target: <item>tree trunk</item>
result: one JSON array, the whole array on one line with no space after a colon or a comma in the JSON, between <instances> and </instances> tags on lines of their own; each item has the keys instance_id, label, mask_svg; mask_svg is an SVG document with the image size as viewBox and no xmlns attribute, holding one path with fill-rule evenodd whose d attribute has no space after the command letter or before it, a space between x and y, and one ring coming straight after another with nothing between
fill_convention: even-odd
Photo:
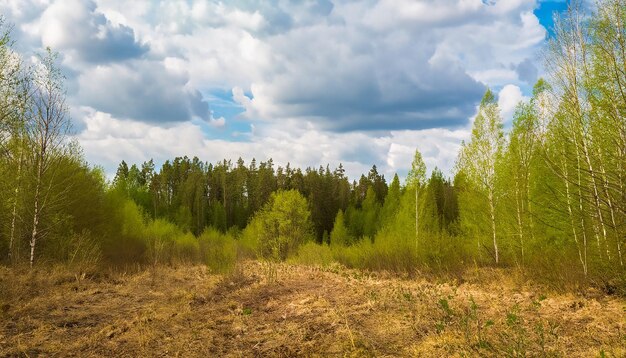
<instances>
[{"instance_id":1,"label":"tree trunk","mask_svg":"<svg viewBox=\"0 0 626 358\"><path fill-rule=\"evenodd\" d=\"M583 244L585 264L587 268L587 236L585 222L583 213L584 213L582 188L579 159L577 162L578 164L577 170L578 176L577 174L578 182L578 200L580 215L581 226L583 239ZM596 231L596 240L598 237Z\"/></svg>"},{"instance_id":2,"label":"tree trunk","mask_svg":"<svg viewBox=\"0 0 626 358\"><path fill-rule=\"evenodd\" d=\"M490 187L488 195L490 211L491 222L492 236L494 248L495 262L497 264L499 264L499 254L496 235L496 227L495 210L493 190Z\"/></svg>"},{"instance_id":3,"label":"tree trunk","mask_svg":"<svg viewBox=\"0 0 626 358\"><path fill-rule=\"evenodd\" d=\"M596 176L591 160L587 146L584 134L583 132L582 144L583 154L584 154L586 163L590 174L593 192L594 204L596 210L596 214L600 223L600 228L601 228L604 241L607 258L610 263L611 259L611 256L608 244L607 237L607 233L601 207L598 188L595 176Z\"/></svg>"},{"instance_id":4,"label":"tree trunk","mask_svg":"<svg viewBox=\"0 0 626 358\"><path fill-rule=\"evenodd\" d=\"M584 226L584 219L583 212L584 214L582 187L582 177L581 173L583 169L581 167L581 156L578 141L576 137L576 133L573 133L574 137L573 141L575 145L576 150L577 170L579 202L579 207L581 214L581 222L583 222L583 228ZM592 226L594 231L594 235L596 240L598 252L599 257L602 257L602 253L600 239L598 231L597 225L592 219Z\"/></svg>"},{"instance_id":5,"label":"tree trunk","mask_svg":"<svg viewBox=\"0 0 626 358\"><path fill-rule=\"evenodd\" d=\"M520 242L521 257L521 261L522 267L524 264L524 243L523 224L521 214L522 209L520 206L520 202L521 202L520 198L519 183L518 176L516 176L515 181L515 188L516 210L517 218L518 234Z\"/></svg>"},{"instance_id":6,"label":"tree trunk","mask_svg":"<svg viewBox=\"0 0 626 358\"><path fill-rule=\"evenodd\" d=\"M418 187L419 187L416 183L415 192L415 240L416 254L418 249L419 243L419 222L418 217L419 219L418 204Z\"/></svg>"},{"instance_id":7,"label":"tree trunk","mask_svg":"<svg viewBox=\"0 0 626 358\"><path fill-rule=\"evenodd\" d=\"M10 236L8 256L10 262L13 258L13 247L15 239L15 234L17 215L17 210L19 195L19 191L21 183L21 177L23 157L23 144L20 147L19 159L17 173L17 181L15 185L12 213Z\"/></svg>"},{"instance_id":8,"label":"tree trunk","mask_svg":"<svg viewBox=\"0 0 626 358\"><path fill-rule=\"evenodd\" d=\"M530 238L534 243L534 222L533 218L531 198L530 189L530 169L526 174L525 182L524 184L526 188L526 203L527 203L526 207L527 215L529 222L529 228Z\"/></svg>"},{"instance_id":9,"label":"tree trunk","mask_svg":"<svg viewBox=\"0 0 626 358\"><path fill-rule=\"evenodd\" d=\"M37 239L39 218L41 210L39 203L40 197L40 192L42 172L42 160L40 159L38 166L37 172L35 192L34 203L33 222L33 226L31 238L30 243L30 268L32 269L34 262L34 256L36 243Z\"/></svg>"},{"instance_id":10,"label":"tree trunk","mask_svg":"<svg viewBox=\"0 0 626 358\"><path fill-rule=\"evenodd\" d=\"M569 184L567 164L567 159L563 158L564 168L564 182L566 190L566 196L567 202L568 214L570 218L570 222L574 239L576 244L580 262L581 262L583 269L584 275L587 276L587 250L586 235L584 231L584 221L583 224L583 247L582 252L580 245L574 219L572 207L571 202L571 197L570 193Z\"/></svg>"},{"instance_id":11,"label":"tree trunk","mask_svg":"<svg viewBox=\"0 0 626 358\"><path fill-rule=\"evenodd\" d=\"M621 246L617 229L618 228L617 223L615 217L615 210L611 196L610 192L606 173L601 152L598 150L599 167L600 177L600 181L602 185L606 199L606 204L609 210L611 222L611 227L615 234L617 250L620 266L624 266L621 250Z\"/></svg>"}]
</instances>

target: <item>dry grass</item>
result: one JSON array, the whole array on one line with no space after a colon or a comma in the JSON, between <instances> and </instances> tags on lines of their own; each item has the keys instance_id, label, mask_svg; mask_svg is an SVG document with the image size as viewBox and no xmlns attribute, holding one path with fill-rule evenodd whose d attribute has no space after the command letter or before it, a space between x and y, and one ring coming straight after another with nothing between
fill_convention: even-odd
<instances>
[{"instance_id":1,"label":"dry grass","mask_svg":"<svg viewBox=\"0 0 626 358\"><path fill-rule=\"evenodd\" d=\"M154 286L150 271L131 274L114 273L81 279L60 270L30 274L26 271L0 268L0 356L366 356L601 356L626 356L626 301L587 290L584 295L544 292L538 287L517 284L508 278L507 272L490 271L461 284L437 283L423 279L399 279L391 275L363 273L334 266L324 269L287 265L279 266L278 283L266 283L261 264L247 261L236 274L225 276L211 275L204 266L191 266L159 269Z\"/></svg>"}]
</instances>

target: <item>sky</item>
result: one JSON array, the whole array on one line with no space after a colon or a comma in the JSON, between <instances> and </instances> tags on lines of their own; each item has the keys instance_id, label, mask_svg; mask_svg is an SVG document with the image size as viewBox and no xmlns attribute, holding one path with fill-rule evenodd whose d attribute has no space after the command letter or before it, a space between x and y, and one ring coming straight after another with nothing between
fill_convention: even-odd
<instances>
[{"instance_id":1,"label":"sky","mask_svg":"<svg viewBox=\"0 0 626 358\"><path fill-rule=\"evenodd\" d=\"M469 138L472 120L487 87L497 94L505 125L509 124L516 104L530 95L534 82L543 74L540 51L551 34L552 14L566 9L565 1L519 0L426 0L214 1L192 0L150 1L103 0L0 0L0 13L12 27L16 50L26 58L34 58L48 46L59 53L59 65L66 77L67 100L73 124L73 136L80 142L87 160L112 175L121 160L138 164L152 158L158 163L184 155L211 162L242 157L245 161L273 159L276 164L300 167L343 164L350 179L356 179L374 165L389 179L397 172L402 178L409 169L416 147L422 153L429 171L437 167L452 176L461 141Z\"/></svg>"}]
</instances>

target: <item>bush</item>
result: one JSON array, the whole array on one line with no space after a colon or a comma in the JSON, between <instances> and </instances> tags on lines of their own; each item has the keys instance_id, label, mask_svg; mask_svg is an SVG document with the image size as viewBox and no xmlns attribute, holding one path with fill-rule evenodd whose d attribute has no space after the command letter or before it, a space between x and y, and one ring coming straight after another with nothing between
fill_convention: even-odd
<instances>
[{"instance_id":1,"label":"bush","mask_svg":"<svg viewBox=\"0 0 626 358\"><path fill-rule=\"evenodd\" d=\"M207 228L200 236L198 239L200 256L202 260L213 272L220 273L226 273L230 272L234 269L237 258L237 243L231 233L224 234L213 228Z\"/></svg>"},{"instance_id":2,"label":"bush","mask_svg":"<svg viewBox=\"0 0 626 358\"><path fill-rule=\"evenodd\" d=\"M362 240L350 246L344 247L333 247L333 255L336 261L349 268L366 268L366 263L372 255L373 245L370 239L365 236Z\"/></svg>"},{"instance_id":3,"label":"bush","mask_svg":"<svg viewBox=\"0 0 626 358\"><path fill-rule=\"evenodd\" d=\"M102 255L99 243L96 239L90 232L86 230L80 233L71 233L65 241L64 250L64 256L62 262L66 264L68 268L78 275L93 271L95 271L99 265Z\"/></svg>"},{"instance_id":4,"label":"bush","mask_svg":"<svg viewBox=\"0 0 626 358\"><path fill-rule=\"evenodd\" d=\"M171 264L174 256L175 241L177 237L181 235L180 229L173 224L163 219L158 219L153 221L149 222L145 230L144 237L146 243L147 249L145 253L145 258L148 263L152 265L156 265L160 263L167 262Z\"/></svg>"},{"instance_id":5,"label":"bush","mask_svg":"<svg viewBox=\"0 0 626 358\"><path fill-rule=\"evenodd\" d=\"M255 259L261 256L260 253L260 241L261 231L262 229L260 220L252 220L245 228L242 232L239 241L239 245L241 256L248 258Z\"/></svg>"},{"instance_id":6,"label":"bush","mask_svg":"<svg viewBox=\"0 0 626 358\"><path fill-rule=\"evenodd\" d=\"M142 211L132 200L124 199L114 193L110 193L107 198L110 215L109 220L109 229L102 241L102 246L104 258L108 262L116 264L123 264L140 262L144 256L147 247L145 239L145 229L146 231L145 219Z\"/></svg>"},{"instance_id":7,"label":"bush","mask_svg":"<svg viewBox=\"0 0 626 358\"><path fill-rule=\"evenodd\" d=\"M324 244L317 244L314 242L310 241L300 247L296 255L289 260L290 262L307 265L311 265L328 266L334 262L333 252L329 246Z\"/></svg>"},{"instance_id":8,"label":"bush","mask_svg":"<svg viewBox=\"0 0 626 358\"><path fill-rule=\"evenodd\" d=\"M189 233L180 234L176 237L175 244L175 255L177 260L184 263L194 263L199 261L200 257L200 249L199 242L193 234Z\"/></svg>"},{"instance_id":9,"label":"bush","mask_svg":"<svg viewBox=\"0 0 626 358\"><path fill-rule=\"evenodd\" d=\"M353 242L350 236L348 229L345 224L344 214L342 210L339 210L336 216L334 223L333 228L330 235L330 244L334 246L345 246Z\"/></svg>"},{"instance_id":10,"label":"bush","mask_svg":"<svg viewBox=\"0 0 626 358\"><path fill-rule=\"evenodd\" d=\"M256 247L258 255L263 258L275 261L283 261L291 254L296 253L299 246L312 238L312 231L311 214L308 208L308 203L301 193L295 190L279 191L272 194L269 201L254 217L244 232L244 242L252 244Z\"/></svg>"}]
</instances>

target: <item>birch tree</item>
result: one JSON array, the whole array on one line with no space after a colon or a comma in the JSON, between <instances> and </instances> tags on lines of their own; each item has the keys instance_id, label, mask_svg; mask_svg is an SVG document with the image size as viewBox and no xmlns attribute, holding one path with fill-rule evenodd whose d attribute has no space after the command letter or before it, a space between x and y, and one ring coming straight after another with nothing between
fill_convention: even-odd
<instances>
[{"instance_id":1,"label":"birch tree","mask_svg":"<svg viewBox=\"0 0 626 358\"><path fill-rule=\"evenodd\" d=\"M590 106L593 110L594 119L590 124L590 136L594 139L593 150L597 169L595 173L600 187L600 199L607 217L611 250L615 250L620 267L624 267L623 248L626 238L626 71L626 0L606 0L601 2L589 24L590 60L591 69L586 82L589 88L589 95Z\"/></svg>"},{"instance_id":2,"label":"birch tree","mask_svg":"<svg viewBox=\"0 0 626 358\"><path fill-rule=\"evenodd\" d=\"M63 87L63 77L56 63L57 55L48 48L46 54L40 58L40 62L35 71L33 81L33 94L28 115L29 122L27 127L30 144L32 148L31 159L34 183L33 190L34 195L32 217L32 229L30 237L30 267L34 264L37 241L42 237L41 218L51 200L50 195L55 175L55 171L59 169L57 165L69 149L66 137L70 128L70 120L65 100L65 91Z\"/></svg>"},{"instance_id":3,"label":"birch tree","mask_svg":"<svg viewBox=\"0 0 626 358\"><path fill-rule=\"evenodd\" d=\"M545 81L541 78L534 87L533 96L528 103L519 103L514 114L512 126L509 136L509 142L503 162L506 171L504 181L508 201L513 205L514 227L513 236L518 237L519 251L522 265L524 263L525 253L525 247L529 239L534 239L534 226L532 209L531 190L532 181L537 179L533 177L537 164L538 150L540 143L539 103L546 87Z\"/></svg>"},{"instance_id":4,"label":"birch tree","mask_svg":"<svg viewBox=\"0 0 626 358\"><path fill-rule=\"evenodd\" d=\"M499 196L496 190L496 164L501 156L505 142L501 115L494 95L491 91L487 90L480 104L477 116L474 121L470 142L463 143L459 154L458 169L464 173L473 189L483 198L488 207L489 222L495 263L499 263L499 251L496 227L496 207Z\"/></svg>"},{"instance_id":5,"label":"birch tree","mask_svg":"<svg viewBox=\"0 0 626 358\"><path fill-rule=\"evenodd\" d=\"M579 230L574 237L578 247L584 247L579 252L585 273L588 273L587 264L586 237L590 236L595 241L594 262L606 268L617 262L623 268L624 262L622 250L625 238L624 187L624 169L626 165L626 99L625 42L626 28L625 24L626 0L605 0L598 2L595 13L587 14L583 13L579 2L572 2L567 15L557 20L555 25L556 37L550 41L546 55L546 66L552 87L552 97L559 99L553 106L554 117L552 130L556 132L554 136L562 149L558 155L548 159L555 173L562 179L568 203L577 203L575 212L568 204L572 224L572 231ZM582 244L576 240L582 239Z\"/></svg>"},{"instance_id":6,"label":"birch tree","mask_svg":"<svg viewBox=\"0 0 626 358\"><path fill-rule=\"evenodd\" d=\"M421 154L418 149L416 149L410 170L407 176L407 188L415 193L415 245L416 251L419 246L419 221L420 217L419 212L419 195L422 188L426 182L426 167Z\"/></svg>"},{"instance_id":7,"label":"birch tree","mask_svg":"<svg viewBox=\"0 0 626 358\"><path fill-rule=\"evenodd\" d=\"M12 49L11 28L5 25L4 19L0 16L0 156L1 162L7 167L1 176L0 183L7 188L11 188L10 198L11 214L9 234L8 255L9 260L13 259L19 213L18 212L23 183L22 176L26 147L24 130L25 126L24 120L28 97L30 92L30 74L22 60Z\"/></svg>"}]
</instances>

